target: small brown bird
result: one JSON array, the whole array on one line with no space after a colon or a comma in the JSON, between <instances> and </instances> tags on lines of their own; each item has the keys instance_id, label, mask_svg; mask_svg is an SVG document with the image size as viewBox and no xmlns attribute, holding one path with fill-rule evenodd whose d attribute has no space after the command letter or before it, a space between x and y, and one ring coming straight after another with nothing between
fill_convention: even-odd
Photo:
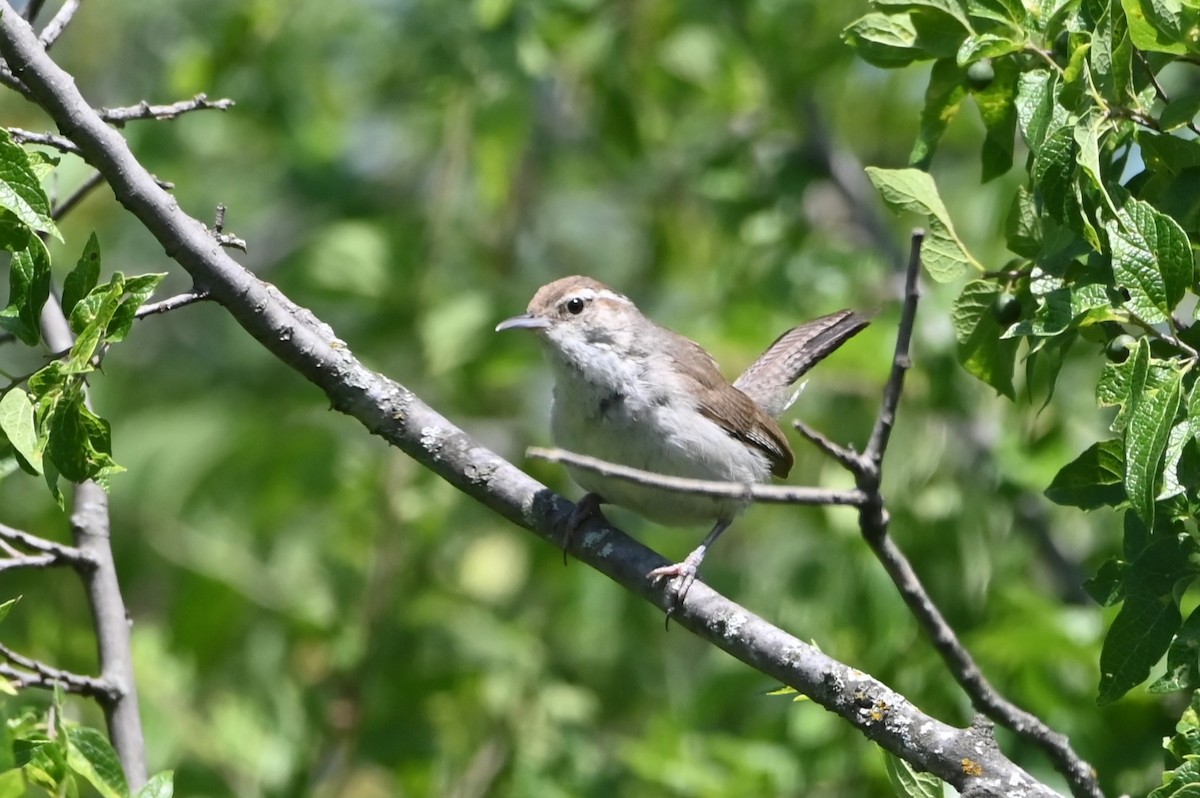
<instances>
[{"instance_id":1,"label":"small brown bird","mask_svg":"<svg viewBox=\"0 0 1200 798\"><path fill-rule=\"evenodd\" d=\"M869 324L866 317L846 309L794 327L782 335L731 385L721 374L714 359L701 346L647 319L627 297L586 276L571 276L551 282L537 291L525 314L503 321L496 330L531 329L543 344L555 375L551 433L556 445L569 451L664 475L749 484L787 476L795 460L784 433L775 421L795 400L800 391L791 386L814 365ZM601 504L610 503L630 509L648 519L671 527L716 521L701 545L679 563L650 571L652 580L677 577L672 608L681 604L708 549L744 507L743 500L682 493L621 480L568 466L572 478L588 491L568 525L568 533Z\"/></svg>"}]
</instances>

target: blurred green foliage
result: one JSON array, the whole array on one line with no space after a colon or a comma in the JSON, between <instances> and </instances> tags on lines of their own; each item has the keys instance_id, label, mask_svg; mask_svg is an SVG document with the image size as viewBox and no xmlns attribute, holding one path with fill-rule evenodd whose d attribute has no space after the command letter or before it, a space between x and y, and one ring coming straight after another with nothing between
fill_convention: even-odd
<instances>
[{"instance_id":1,"label":"blurred green foliage","mask_svg":"<svg viewBox=\"0 0 1200 798\"><path fill-rule=\"evenodd\" d=\"M328 321L355 352L517 463L525 446L548 442L549 377L531 341L491 335L495 322L520 310L542 282L584 272L627 292L651 317L703 343L733 375L790 323L847 306L878 311L873 326L816 370L795 413L840 442L865 443L890 361L898 268L912 220L896 220L885 243L829 177L826 143L871 165L904 166L918 131L923 71L882 72L856 61L838 34L866 5L797 0L604 2L599 0L343 2L263 0L85 4L53 52L96 106L173 101L199 92L236 99L235 109L125 127L134 152L203 220L225 202L228 229L250 242L243 262ZM664 634L659 612L467 499L326 406L322 395L268 355L217 307L200 305L139 322L91 383L96 409L113 423L113 458L129 470L112 478L114 549L131 614L151 771L174 768L177 796L835 796L887 794L888 778L876 749L820 707L765 695L777 685L676 629ZM1040 492L1104 428L1089 391L1100 364L1069 359L1052 402L1038 413L1046 386L1017 375L1017 406L1000 401L956 365L950 289L930 287L918 321L915 357L884 477L896 538L998 688L1066 734L1101 771L1106 792L1146 792L1158 779L1161 740L1183 707L1139 691L1101 710L1094 703L1099 643L1108 617L1080 592L1082 577L1119 547L1117 518L1050 506ZM859 538L850 510L758 508L743 517L706 563L704 579L739 602L898 689L925 710L964 725L972 712ZM70 573L5 573L1 598L26 596L4 624L4 642L63 667L90 672L95 651L82 594ZM983 127L964 113L940 141L936 177L959 234L979 257L1000 259L1011 179L979 187L976 157ZM59 281L95 229L107 272L170 272L157 297L190 286L149 235L101 189L61 224L65 245L51 244ZM0 482L2 522L66 540L66 520L40 484L16 474ZM683 556L705 531L660 530L615 510L610 517L670 557ZM844 487L846 475L798 441L796 482ZM0 97L3 123L41 130L35 109L9 93ZM1001 743L1025 767L1058 784L1044 759L1000 733ZM560 468L528 462L535 477L578 497ZM62 197L88 172L68 157L54 179ZM13 347L0 349L0 367L25 372L39 361ZM81 719L103 725L94 706L69 702Z\"/></svg>"}]
</instances>

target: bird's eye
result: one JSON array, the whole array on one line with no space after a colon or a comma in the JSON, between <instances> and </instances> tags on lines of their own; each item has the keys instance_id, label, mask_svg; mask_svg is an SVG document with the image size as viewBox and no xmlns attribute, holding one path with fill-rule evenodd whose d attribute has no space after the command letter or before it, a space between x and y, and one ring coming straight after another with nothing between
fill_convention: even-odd
<instances>
[{"instance_id":1,"label":"bird's eye","mask_svg":"<svg viewBox=\"0 0 1200 798\"><path fill-rule=\"evenodd\" d=\"M582 312L585 306L585 302L582 298L574 297L565 302L565 307L568 312L573 315L577 315Z\"/></svg>"}]
</instances>

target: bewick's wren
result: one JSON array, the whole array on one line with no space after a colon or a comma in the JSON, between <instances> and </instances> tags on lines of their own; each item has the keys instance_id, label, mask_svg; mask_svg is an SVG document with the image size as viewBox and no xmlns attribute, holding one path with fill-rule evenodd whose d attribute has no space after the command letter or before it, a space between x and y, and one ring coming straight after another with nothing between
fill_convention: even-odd
<instances>
[{"instance_id":1,"label":"bewick's wren","mask_svg":"<svg viewBox=\"0 0 1200 798\"><path fill-rule=\"evenodd\" d=\"M544 345L555 374L551 432L557 447L658 474L747 484L787 475L794 462L792 451L775 418L792 404L799 392L790 386L805 372L869 323L864 317L847 309L792 328L777 339L732 385L722 377L713 358L696 343L648 320L627 297L586 276L569 276L538 289L525 314L503 321L495 330L532 329ZM650 579L681 577L675 589L673 607L682 601L708 549L745 505L741 500L680 493L621 480L567 466L572 478L588 491L567 525L567 534L602 503L617 504L663 525L686 525L716 520L702 544L680 563L650 571Z\"/></svg>"}]
</instances>

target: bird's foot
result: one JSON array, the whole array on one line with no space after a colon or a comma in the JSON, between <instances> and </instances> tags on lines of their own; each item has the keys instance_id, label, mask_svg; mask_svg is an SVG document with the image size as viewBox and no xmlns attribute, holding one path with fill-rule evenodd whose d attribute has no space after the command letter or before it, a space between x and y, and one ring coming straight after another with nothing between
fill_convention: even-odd
<instances>
[{"instance_id":1,"label":"bird's foot","mask_svg":"<svg viewBox=\"0 0 1200 798\"><path fill-rule=\"evenodd\" d=\"M599 494L589 492L578 501L564 523L562 529L563 563L567 565L567 556L575 535L579 528L592 518L608 523L600 508L606 502Z\"/></svg>"},{"instance_id":2,"label":"bird's foot","mask_svg":"<svg viewBox=\"0 0 1200 798\"><path fill-rule=\"evenodd\" d=\"M701 547L690 554L682 561L678 563L653 569L647 575L652 582L657 582L661 580L673 580L666 590L668 599L667 614L667 622L682 606L685 598L690 588L696 579L699 566L705 553L705 547Z\"/></svg>"}]
</instances>

